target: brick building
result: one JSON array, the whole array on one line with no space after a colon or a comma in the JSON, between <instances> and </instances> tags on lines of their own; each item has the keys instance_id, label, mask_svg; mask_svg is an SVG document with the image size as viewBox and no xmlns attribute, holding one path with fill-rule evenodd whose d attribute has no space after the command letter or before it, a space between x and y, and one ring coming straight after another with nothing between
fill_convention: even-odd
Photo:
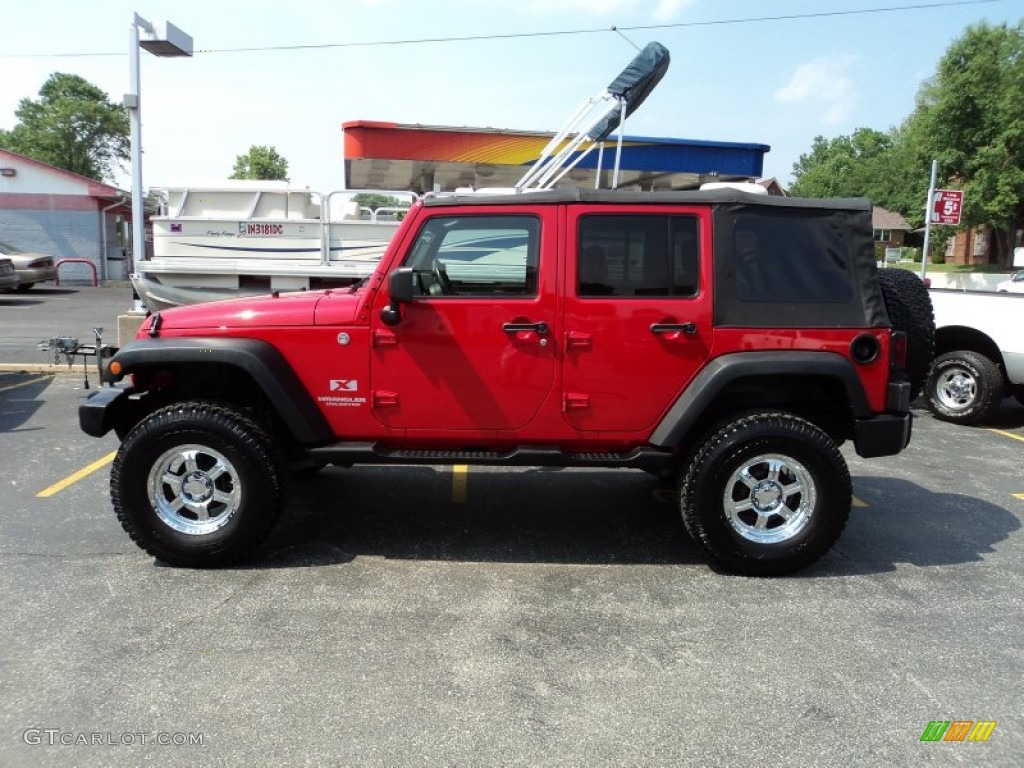
<instances>
[{"instance_id":1,"label":"brick building","mask_svg":"<svg viewBox=\"0 0 1024 768\"><path fill-rule=\"evenodd\" d=\"M0 149L0 239L26 250L50 254L57 260L64 258L85 258L94 264L101 280L127 279L130 268L119 234L119 221L130 217L130 195L118 189L7 150ZM85 264L70 263L60 269L60 280L77 281L91 280L91 272Z\"/></svg>"},{"instance_id":2,"label":"brick building","mask_svg":"<svg viewBox=\"0 0 1024 768\"><path fill-rule=\"evenodd\" d=\"M874 206L872 214L873 240L879 245L886 248L898 248L903 246L906 236L912 229L908 223L901 214L887 210L879 206Z\"/></svg>"}]
</instances>

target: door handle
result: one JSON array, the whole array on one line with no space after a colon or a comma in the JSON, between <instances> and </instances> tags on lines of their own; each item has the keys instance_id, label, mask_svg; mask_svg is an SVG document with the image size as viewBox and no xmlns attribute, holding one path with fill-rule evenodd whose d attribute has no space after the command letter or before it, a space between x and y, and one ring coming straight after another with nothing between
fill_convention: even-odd
<instances>
[{"instance_id":1,"label":"door handle","mask_svg":"<svg viewBox=\"0 0 1024 768\"><path fill-rule=\"evenodd\" d=\"M549 330L549 326L545 321L533 323L506 323L502 325L502 330L507 333L532 332L539 334L547 334Z\"/></svg>"},{"instance_id":2,"label":"door handle","mask_svg":"<svg viewBox=\"0 0 1024 768\"><path fill-rule=\"evenodd\" d=\"M650 326L650 331L655 334L676 333L681 332L688 335L696 334L696 323L690 322L684 323L655 323Z\"/></svg>"}]
</instances>

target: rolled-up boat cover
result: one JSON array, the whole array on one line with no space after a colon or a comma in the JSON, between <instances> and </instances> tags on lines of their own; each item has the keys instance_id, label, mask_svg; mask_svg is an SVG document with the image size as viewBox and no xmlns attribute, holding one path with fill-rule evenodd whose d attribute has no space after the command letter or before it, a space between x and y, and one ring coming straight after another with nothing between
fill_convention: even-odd
<instances>
[{"instance_id":1,"label":"rolled-up boat cover","mask_svg":"<svg viewBox=\"0 0 1024 768\"><path fill-rule=\"evenodd\" d=\"M651 42L646 45L612 83L608 86L607 91L626 102L626 117L632 114L660 81L666 72L670 62L669 50L657 42ZM588 132L588 137L594 141L600 141L612 133L620 124L621 111L617 110L603 119Z\"/></svg>"}]
</instances>

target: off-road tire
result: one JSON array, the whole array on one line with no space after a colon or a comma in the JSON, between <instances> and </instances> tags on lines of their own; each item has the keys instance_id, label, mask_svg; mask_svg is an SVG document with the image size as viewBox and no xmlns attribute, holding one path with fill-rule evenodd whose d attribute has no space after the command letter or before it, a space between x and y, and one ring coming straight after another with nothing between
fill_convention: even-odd
<instances>
[{"instance_id":1,"label":"off-road tire","mask_svg":"<svg viewBox=\"0 0 1024 768\"><path fill-rule=\"evenodd\" d=\"M984 355L971 351L954 351L939 356L933 363L927 384L926 401L931 412L940 420L962 424L974 424L989 419L1000 405L1004 392L1003 377L996 363Z\"/></svg>"},{"instance_id":2,"label":"off-road tire","mask_svg":"<svg viewBox=\"0 0 1024 768\"><path fill-rule=\"evenodd\" d=\"M810 565L826 553L840 536L849 516L852 494L850 474L835 442L819 427L790 413L756 411L714 428L681 478L678 491L680 509L688 534L729 571L752 576L776 576L793 572Z\"/></svg>"},{"instance_id":3,"label":"off-road tire","mask_svg":"<svg viewBox=\"0 0 1024 768\"><path fill-rule=\"evenodd\" d=\"M907 270L896 268L886 268L878 271L879 282L892 327L907 334L907 350L905 370L911 386L911 399L915 399L922 393L934 354L935 323L932 303L928 290L920 278Z\"/></svg>"},{"instance_id":4,"label":"off-road tire","mask_svg":"<svg viewBox=\"0 0 1024 768\"><path fill-rule=\"evenodd\" d=\"M169 405L153 412L131 430L120 447L113 464L110 481L112 503L122 527L140 547L159 560L172 565L188 567L214 567L232 564L252 555L269 534L284 503L283 473L266 434L252 419L228 407L200 400Z\"/></svg>"}]
</instances>

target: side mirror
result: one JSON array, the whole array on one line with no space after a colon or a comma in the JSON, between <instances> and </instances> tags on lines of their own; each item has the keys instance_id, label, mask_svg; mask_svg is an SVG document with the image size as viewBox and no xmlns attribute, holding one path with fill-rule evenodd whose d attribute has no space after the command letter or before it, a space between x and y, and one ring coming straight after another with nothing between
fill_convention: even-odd
<instances>
[{"instance_id":1,"label":"side mirror","mask_svg":"<svg viewBox=\"0 0 1024 768\"><path fill-rule=\"evenodd\" d=\"M412 267L401 267L388 274L388 289L390 304L381 310L381 320L387 325L395 325L401 320L400 307L401 303L409 303L413 300L414 292L414 276Z\"/></svg>"}]
</instances>

